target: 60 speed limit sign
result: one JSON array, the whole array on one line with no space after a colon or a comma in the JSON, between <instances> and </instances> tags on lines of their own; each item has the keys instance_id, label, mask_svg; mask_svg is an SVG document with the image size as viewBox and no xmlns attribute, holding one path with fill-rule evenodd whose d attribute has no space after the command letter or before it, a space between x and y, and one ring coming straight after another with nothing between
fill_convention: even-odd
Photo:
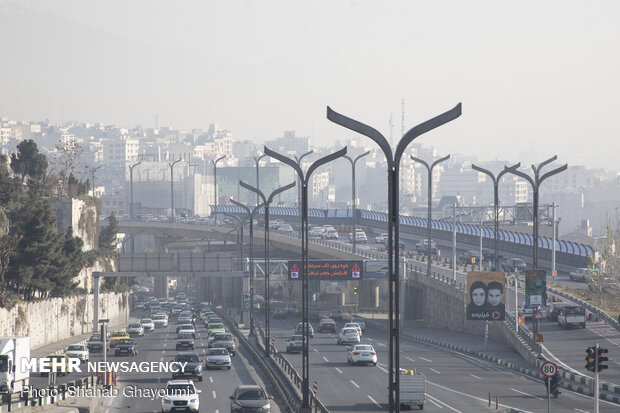
<instances>
[{"instance_id":1,"label":"60 speed limit sign","mask_svg":"<svg viewBox=\"0 0 620 413\"><path fill-rule=\"evenodd\" d=\"M558 371L557 365L553 362L547 361L548 362L544 362L541 366L541 370L542 374L546 377L552 377L556 375Z\"/></svg>"}]
</instances>

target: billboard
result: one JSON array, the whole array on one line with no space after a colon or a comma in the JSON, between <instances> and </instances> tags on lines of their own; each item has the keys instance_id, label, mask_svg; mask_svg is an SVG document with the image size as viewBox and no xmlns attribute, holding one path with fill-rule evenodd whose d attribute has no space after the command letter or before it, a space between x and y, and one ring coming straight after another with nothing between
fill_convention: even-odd
<instances>
[{"instance_id":1,"label":"billboard","mask_svg":"<svg viewBox=\"0 0 620 413\"><path fill-rule=\"evenodd\" d=\"M505 318L505 272L479 271L481 272L467 272L467 309L466 307L467 320L492 321L503 321Z\"/></svg>"},{"instance_id":2,"label":"billboard","mask_svg":"<svg viewBox=\"0 0 620 413\"><path fill-rule=\"evenodd\" d=\"M546 272L543 270L525 270L525 307L536 307L540 306L542 307L546 306Z\"/></svg>"},{"instance_id":3,"label":"billboard","mask_svg":"<svg viewBox=\"0 0 620 413\"><path fill-rule=\"evenodd\" d=\"M365 279L388 279L388 260L369 260L365 262L365 273L364 275Z\"/></svg>"},{"instance_id":4,"label":"billboard","mask_svg":"<svg viewBox=\"0 0 620 413\"><path fill-rule=\"evenodd\" d=\"M358 280L363 278L363 261L359 260L309 260L306 274L310 280L322 280L337 281ZM288 280L298 280L302 278L301 261L288 261Z\"/></svg>"}]
</instances>

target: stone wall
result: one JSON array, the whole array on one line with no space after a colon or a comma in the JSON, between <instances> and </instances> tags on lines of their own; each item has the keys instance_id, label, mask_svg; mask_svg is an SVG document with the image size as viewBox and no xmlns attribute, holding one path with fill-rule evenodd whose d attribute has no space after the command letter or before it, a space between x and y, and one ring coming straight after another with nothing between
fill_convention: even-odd
<instances>
[{"instance_id":1,"label":"stone wall","mask_svg":"<svg viewBox=\"0 0 620 413\"><path fill-rule=\"evenodd\" d=\"M87 333L93 331L93 294L85 296L62 298L53 298L34 302L20 303L10 310L0 308L0 336L30 336L32 349L74 336ZM110 318L110 326L128 321L130 308L128 294L105 293L100 295L100 318Z\"/></svg>"}]
</instances>

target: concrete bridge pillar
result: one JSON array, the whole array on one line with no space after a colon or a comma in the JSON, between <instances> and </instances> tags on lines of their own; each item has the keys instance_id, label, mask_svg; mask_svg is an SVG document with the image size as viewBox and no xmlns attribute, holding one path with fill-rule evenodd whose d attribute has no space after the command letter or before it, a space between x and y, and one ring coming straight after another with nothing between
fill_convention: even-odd
<instances>
[{"instance_id":1,"label":"concrete bridge pillar","mask_svg":"<svg viewBox=\"0 0 620 413\"><path fill-rule=\"evenodd\" d=\"M160 277L155 277L154 282L154 295L159 298L168 298L168 277L166 276L158 276Z\"/></svg>"}]
</instances>

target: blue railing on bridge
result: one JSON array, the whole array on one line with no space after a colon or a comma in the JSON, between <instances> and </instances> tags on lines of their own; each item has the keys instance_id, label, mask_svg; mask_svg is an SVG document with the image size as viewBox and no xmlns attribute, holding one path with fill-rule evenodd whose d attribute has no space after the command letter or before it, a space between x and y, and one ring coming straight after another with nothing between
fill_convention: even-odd
<instances>
[{"instance_id":1,"label":"blue railing on bridge","mask_svg":"<svg viewBox=\"0 0 620 413\"><path fill-rule=\"evenodd\" d=\"M570 241L557 239L556 244L556 253L563 254L566 258L573 257L581 259L568 260L578 266L587 265L587 258L593 255L593 250L591 246ZM508 252L516 252L517 247L531 247L533 243L533 235L515 231L499 230L498 238ZM310 207L308 214L310 218L319 219L325 219L326 222L341 219L350 219L352 214L350 209L334 209L324 210ZM400 215L401 232L408 232L423 235L421 231L427 229L427 219L419 217ZM361 209L357 209L357 216L359 225L370 225L380 223L387 223L387 213ZM452 222L436 220L432 220L431 225L433 230L438 238L452 239ZM480 239L480 226L462 223L456 223L457 237L475 238ZM298 217L299 213L297 208L283 207L272 207L269 214L273 217ZM218 213L226 212L237 214L245 213L242 208L232 205L218 205L217 207L211 206L212 210L216 207ZM546 250L550 255L553 239L546 237L539 237L539 249ZM483 227L482 232L482 238L488 240L494 239L494 229ZM510 248L510 244L514 244L515 248Z\"/></svg>"}]
</instances>

